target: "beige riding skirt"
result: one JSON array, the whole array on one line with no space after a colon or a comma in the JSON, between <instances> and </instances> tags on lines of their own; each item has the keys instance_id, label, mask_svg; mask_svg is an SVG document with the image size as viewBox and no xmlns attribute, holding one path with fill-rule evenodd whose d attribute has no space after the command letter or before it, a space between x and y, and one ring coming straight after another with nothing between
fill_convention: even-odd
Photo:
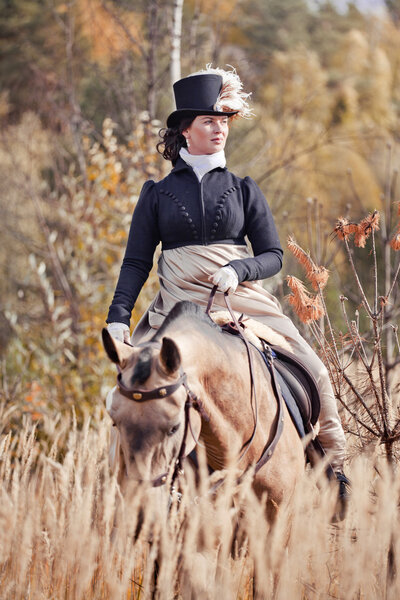
<instances>
[{"instance_id":1,"label":"beige riding skirt","mask_svg":"<svg viewBox=\"0 0 400 600\"><path fill-rule=\"evenodd\" d=\"M251 256L247 247L223 244L214 244L209 246L189 246L163 251L158 262L158 274L160 286L160 290L139 322L132 336L132 342L136 344L154 333L161 325L166 316L177 302L184 300L190 300L201 306L206 306L212 287L209 277L222 267L232 260L246 258ZM249 281L239 285L236 292L230 298L233 310L240 314L245 314L265 323L290 339L293 334L293 323L283 314L280 304L276 298L262 287L259 281ZM217 293L213 306L213 310L226 310L223 294Z\"/></svg>"},{"instance_id":2,"label":"beige riding skirt","mask_svg":"<svg viewBox=\"0 0 400 600\"><path fill-rule=\"evenodd\" d=\"M164 319L176 303L183 300L190 300L201 306L206 307L212 286L209 277L232 260L251 257L247 247L223 244L214 244L207 246L189 246L163 251L158 262L158 273L160 289L134 330L131 341L135 345L151 337L161 325ZM239 315L243 313L265 324L285 337L292 347L294 353L298 354L309 367L319 386L321 397L320 431L319 437L326 450L331 452L331 461L334 467L340 467L343 463L345 447L345 439L328 373L325 366L288 317L283 312L277 299L271 294L257 281L247 281L240 284L235 293L229 296L233 310ZM213 306L214 311L226 309L223 294L217 293Z\"/></svg>"}]
</instances>

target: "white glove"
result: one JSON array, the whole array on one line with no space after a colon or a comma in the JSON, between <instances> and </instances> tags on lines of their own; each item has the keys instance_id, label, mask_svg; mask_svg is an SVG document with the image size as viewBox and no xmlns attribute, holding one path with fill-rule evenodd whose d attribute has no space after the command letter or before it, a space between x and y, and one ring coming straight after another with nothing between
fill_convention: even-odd
<instances>
[{"instance_id":1,"label":"white glove","mask_svg":"<svg viewBox=\"0 0 400 600\"><path fill-rule=\"evenodd\" d=\"M113 322L108 324L107 329L111 336L115 339L121 342L126 342L130 343L130 329L126 324L117 322Z\"/></svg>"},{"instance_id":2,"label":"white glove","mask_svg":"<svg viewBox=\"0 0 400 600\"><path fill-rule=\"evenodd\" d=\"M226 266L221 268L209 278L213 284L218 286L218 290L222 292L234 293L236 290L239 283L237 274L233 267Z\"/></svg>"}]
</instances>

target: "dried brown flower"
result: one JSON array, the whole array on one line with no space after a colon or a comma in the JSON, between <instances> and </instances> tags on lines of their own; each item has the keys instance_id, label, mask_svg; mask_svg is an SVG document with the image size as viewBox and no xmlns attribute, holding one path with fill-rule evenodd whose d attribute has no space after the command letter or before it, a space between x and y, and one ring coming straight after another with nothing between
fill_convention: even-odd
<instances>
[{"instance_id":1,"label":"dried brown flower","mask_svg":"<svg viewBox=\"0 0 400 600\"><path fill-rule=\"evenodd\" d=\"M298 261L305 269L307 273L311 271L316 268L315 264L312 260L309 254L302 249L296 242L293 237L289 236L287 243L289 249Z\"/></svg>"},{"instance_id":2,"label":"dried brown flower","mask_svg":"<svg viewBox=\"0 0 400 600\"><path fill-rule=\"evenodd\" d=\"M365 248L366 241L368 236L364 233L364 231L357 230L356 234L355 232L354 242L357 247Z\"/></svg>"},{"instance_id":3,"label":"dried brown flower","mask_svg":"<svg viewBox=\"0 0 400 600\"><path fill-rule=\"evenodd\" d=\"M289 236L287 243L289 249L305 270L307 279L310 281L315 290L323 289L326 285L329 278L329 272L325 267L316 265L308 253L303 250L296 242L293 237Z\"/></svg>"},{"instance_id":4,"label":"dried brown flower","mask_svg":"<svg viewBox=\"0 0 400 600\"><path fill-rule=\"evenodd\" d=\"M302 322L307 323L318 319L325 314L319 295L313 295L309 293L302 282L294 276L287 276L286 279L288 285L292 292L287 298L289 302L293 306L296 313Z\"/></svg>"},{"instance_id":5,"label":"dried brown flower","mask_svg":"<svg viewBox=\"0 0 400 600\"><path fill-rule=\"evenodd\" d=\"M375 210L362 220L357 227L357 231L355 233L355 237L354 242L357 247L365 247L365 243L372 231L375 231L379 229L379 224L380 216L379 211Z\"/></svg>"},{"instance_id":6,"label":"dried brown flower","mask_svg":"<svg viewBox=\"0 0 400 600\"><path fill-rule=\"evenodd\" d=\"M339 239L343 240L351 235L357 231L357 224L351 223L344 217L340 217L337 222L334 231Z\"/></svg>"},{"instance_id":7,"label":"dried brown flower","mask_svg":"<svg viewBox=\"0 0 400 600\"><path fill-rule=\"evenodd\" d=\"M372 231L375 231L379 229L379 225L380 215L378 211L374 210L358 224L349 222L346 218L340 217L337 222L334 232L338 237L340 239L345 239L352 234L355 234L354 242L357 247L365 247L365 243Z\"/></svg>"},{"instance_id":8,"label":"dried brown flower","mask_svg":"<svg viewBox=\"0 0 400 600\"><path fill-rule=\"evenodd\" d=\"M400 249L400 228L399 231L395 234L390 243L391 248L396 251Z\"/></svg>"},{"instance_id":9,"label":"dried brown flower","mask_svg":"<svg viewBox=\"0 0 400 600\"><path fill-rule=\"evenodd\" d=\"M328 281L329 277L329 272L324 266L317 267L309 274L307 274L309 280L316 291L320 289L324 289Z\"/></svg>"}]
</instances>

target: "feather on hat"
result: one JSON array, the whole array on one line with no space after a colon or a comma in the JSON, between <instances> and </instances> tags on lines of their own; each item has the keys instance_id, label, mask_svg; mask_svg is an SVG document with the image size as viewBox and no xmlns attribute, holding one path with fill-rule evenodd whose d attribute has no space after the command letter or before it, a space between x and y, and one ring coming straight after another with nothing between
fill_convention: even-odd
<instances>
[{"instance_id":1,"label":"feather on hat","mask_svg":"<svg viewBox=\"0 0 400 600\"><path fill-rule=\"evenodd\" d=\"M208 64L205 69L192 74L176 82L173 87L177 109L168 116L167 127L176 127L183 118L205 114L216 115L223 115L247 118L251 117L253 114L247 101L251 94L243 91L243 85L235 69L228 71L218 68L213 68Z\"/></svg>"}]
</instances>

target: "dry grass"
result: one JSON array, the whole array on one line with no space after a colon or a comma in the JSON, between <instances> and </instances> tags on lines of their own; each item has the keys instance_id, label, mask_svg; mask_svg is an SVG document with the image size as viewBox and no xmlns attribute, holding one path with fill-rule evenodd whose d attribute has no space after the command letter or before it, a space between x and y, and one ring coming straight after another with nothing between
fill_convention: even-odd
<instances>
[{"instance_id":1,"label":"dry grass","mask_svg":"<svg viewBox=\"0 0 400 600\"><path fill-rule=\"evenodd\" d=\"M354 488L347 519L339 524L330 524L333 508L333 492L326 486L318 490L315 473L307 472L294 498L290 538L287 544L288 510L281 509L275 528L268 529L261 504L254 498L246 482L242 485L235 503L231 502L232 483L228 482L211 503L204 478L195 496L191 482L179 503L175 496L167 518L167 507L159 492L149 495L138 489L122 498L115 480L109 473L107 461L108 418L78 432L72 424L64 457L56 461L55 449L42 452L33 429L27 428L18 439L4 436L0 440L0 597L6 599L143 599L151 597L154 561L161 559L155 598L238 599L253 598L253 572L256 578L257 598L297 599L332 598L354 599L398 598L400 593L399 569L388 570L388 552L393 540L395 568L399 554L400 526L398 509L399 479L391 474L382 459L373 454L360 456L348 467ZM242 541L233 558L231 551L231 533L236 524ZM141 534L135 539L139 509L146 507Z\"/></svg>"}]
</instances>

